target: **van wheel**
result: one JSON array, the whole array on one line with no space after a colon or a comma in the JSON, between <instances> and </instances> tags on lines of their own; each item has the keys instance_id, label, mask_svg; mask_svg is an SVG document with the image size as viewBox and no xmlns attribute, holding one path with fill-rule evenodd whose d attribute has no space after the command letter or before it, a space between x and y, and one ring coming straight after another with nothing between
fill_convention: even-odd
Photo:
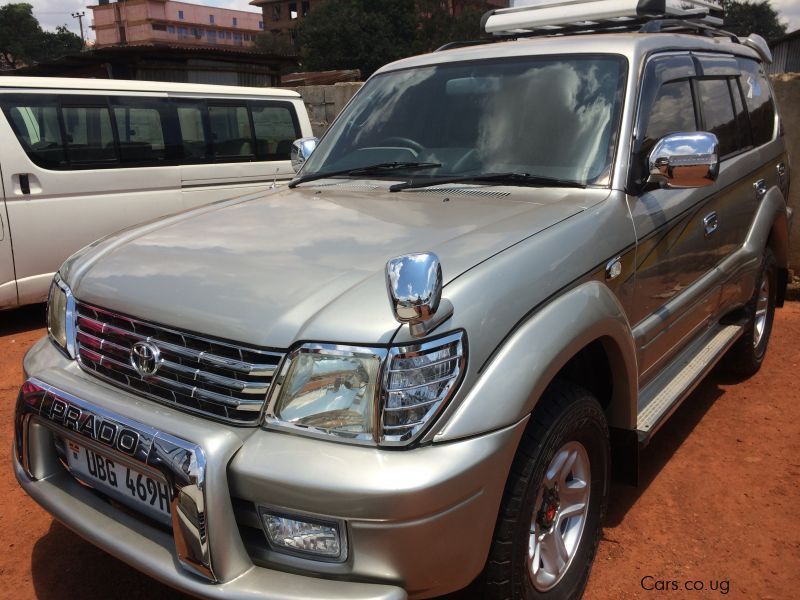
<instances>
[{"instance_id":1,"label":"van wheel","mask_svg":"<svg viewBox=\"0 0 800 600\"><path fill-rule=\"evenodd\" d=\"M564 382L555 382L544 394L534 411L512 466L506 486L485 573L485 597L493 599L579 599L587 582L600 537L608 498L610 453L608 428L604 413L596 398L580 387Z\"/></svg>"},{"instance_id":2,"label":"van wheel","mask_svg":"<svg viewBox=\"0 0 800 600\"><path fill-rule=\"evenodd\" d=\"M773 324L777 294L777 263L771 250L766 248L753 296L745 309L748 316L744 333L729 351L725 361L728 371L738 376L747 377L754 375L760 368L765 356Z\"/></svg>"}]
</instances>

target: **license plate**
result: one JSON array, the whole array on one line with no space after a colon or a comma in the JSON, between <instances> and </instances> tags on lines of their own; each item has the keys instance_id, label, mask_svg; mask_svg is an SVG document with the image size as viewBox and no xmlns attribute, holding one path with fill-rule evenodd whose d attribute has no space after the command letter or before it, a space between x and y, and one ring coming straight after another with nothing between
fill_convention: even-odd
<instances>
[{"instance_id":1,"label":"license plate","mask_svg":"<svg viewBox=\"0 0 800 600\"><path fill-rule=\"evenodd\" d=\"M165 524L170 524L170 491L164 483L115 460L67 439L67 459L70 470L81 479L116 500Z\"/></svg>"}]
</instances>

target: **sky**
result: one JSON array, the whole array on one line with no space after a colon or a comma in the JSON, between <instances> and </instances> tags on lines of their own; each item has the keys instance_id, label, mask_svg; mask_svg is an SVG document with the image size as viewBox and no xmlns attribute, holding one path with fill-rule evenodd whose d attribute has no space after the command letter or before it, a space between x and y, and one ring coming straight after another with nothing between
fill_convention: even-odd
<instances>
[{"instance_id":1,"label":"sky","mask_svg":"<svg viewBox=\"0 0 800 600\"><path fill-rule=\"evenodd\" d=\"M91 17L91 11L86 8L89 3L85 0L23 0L32 4L34 8L34 14L45 29L53 30L56 26L66 24L68 28L76 33L79 33L78 20L71 17L71 13L78 12L85 12L84 23L87 39L93 39L92 31L88 27ZM800 0L770 0L773 7L779 14L780 18L788 25L787 31L792 31L800 29ZM192 3L257 12L256 7L250 6L248 0L193 0ZM0 3L6 4L6 0L0 0ZM95 4L97 0L92 0L91 4Z\"/></svg>"}]
</instances>

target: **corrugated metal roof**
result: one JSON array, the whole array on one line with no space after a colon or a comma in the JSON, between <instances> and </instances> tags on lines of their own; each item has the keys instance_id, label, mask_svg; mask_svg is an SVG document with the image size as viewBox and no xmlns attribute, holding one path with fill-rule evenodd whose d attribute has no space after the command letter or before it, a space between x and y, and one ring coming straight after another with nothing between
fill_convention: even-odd
<instances>
[{"instance_id":1,"label":"corrugated metal roof","mask_svg":"<svg viewBox=\"0 0 800 600\"><path fill-rule=\"evenodd\" d=\"M773 56L773 63L767 66L767 73L774 74L800 72L800 29L789 33L782 37L769 43Z\"/></svg>"}]
</instances>

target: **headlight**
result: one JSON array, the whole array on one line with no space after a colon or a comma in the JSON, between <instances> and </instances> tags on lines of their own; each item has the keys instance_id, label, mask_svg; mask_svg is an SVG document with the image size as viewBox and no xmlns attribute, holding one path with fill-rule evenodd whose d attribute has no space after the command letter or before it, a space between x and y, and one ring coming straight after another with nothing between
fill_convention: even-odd
<instances>
[{"instance_id":1,"label":"headlight","mask_svg":"<svg viewBox=\"0 0 800 600\"><path fill-rule=\"evenodd\" d=\"M47 309L47 320L48 332L51 340L71 358L75 358L74 347L74 301L71 291L57 273L50 286Z\"/></svg>"},{"instance_id":2,"label":"headlight","mask_svg":"<svg viewBox=\"0 0 800 600\"><path fill-rule=\"evenodd\" d=\"M275 382L266 417L267 426L292 429L315 435L328 435L368 444L402 445L413 441L434 418L454 392L464 370L465 350L464 334L459 332L424 343L387 349L321 344L306 344L289 354Z\"/></svg>"},{"instance_id":3,"label":"headlight","mask_svg":"<svg viewBox=\"0 0 800 600\"><path fill-rule=\"evenodd\" d=\"M387 351L356 347L318 344L308 344L301 347L289 356L279 377L277 399L268 416L280 422L325 433L352 439L368 441L374 438L376 384L381 366Z\"/></svg>"}]
</instances>

